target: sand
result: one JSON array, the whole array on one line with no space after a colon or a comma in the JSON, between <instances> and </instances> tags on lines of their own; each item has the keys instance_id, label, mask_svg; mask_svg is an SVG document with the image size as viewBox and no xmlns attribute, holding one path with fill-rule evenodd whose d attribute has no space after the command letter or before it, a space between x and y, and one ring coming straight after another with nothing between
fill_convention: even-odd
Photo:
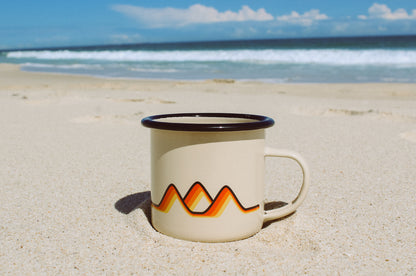
<instances>
[{"instance_id":1,"label":"sand","mask_svg":"<svg viewBox=\"0 0 416 276\"><path fill-rule=\"evenodd\" d=\"M0 68L0 243L0 273L17 275L38 274L58 275L79 274L195 275L204 274L276 274L351 275L384 274L415 275L416 268L416 84L273 84L224 80L211 80L198 82L106 79L78 76L21 72L17 66L2 64ZM144 116L172 112L240 112L266 115L276 119L276 125L267 130L267 144L272 147L292 149L303 155L311 167L311 187L307 199L294 215L266 225L257 235L241 241L215 244L182 241L161 234L154 230L149 222L150 170L149 130L139 124ZM300 170L294 162L282 159L267 159L266 201L291 201L299 187Z\"/></svg>"}]
</instances>

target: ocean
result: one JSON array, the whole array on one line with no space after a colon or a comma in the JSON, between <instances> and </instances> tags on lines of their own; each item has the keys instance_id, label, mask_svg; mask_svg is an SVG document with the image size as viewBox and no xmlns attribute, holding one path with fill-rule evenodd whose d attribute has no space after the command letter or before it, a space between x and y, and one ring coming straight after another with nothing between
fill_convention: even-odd
<instances>
[{"instance_id":1,"label":"ocean","mask_svg":"<svg viewBox=\"0 0 416 276\"><path fill-rule=\"evenodd\" d=\"M0 62L20 64L23 71L48 72L118 78L192 80L221 79L250 80L279 83L354 83L377 82L395 82L416 83L416 36L388 36L386 37L359 37L253 40L167 43L156 43L78 47L70 47L0 51Z\"/></svg>"}]
</instances>

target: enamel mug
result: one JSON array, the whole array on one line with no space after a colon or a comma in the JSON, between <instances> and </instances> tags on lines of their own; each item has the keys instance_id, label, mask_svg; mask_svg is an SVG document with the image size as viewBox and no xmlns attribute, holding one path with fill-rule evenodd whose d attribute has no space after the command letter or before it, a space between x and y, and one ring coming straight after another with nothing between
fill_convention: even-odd
<instances>
[{"instance_id":1,"label":"enamel mug","mask_svg":"<svg viewBox=\"0 0 416 276\"><path fill-rule=\"evenodd\" d=\"M220 113L182 113L150 116L143 119L141 124L151 129L151 221L154 228L164 234L180 239L205 242L221 242L237 240L249 237L260 231L264 222L286 216L294 212L304 200L309 186L309 170L307 164L299 154L292 151L265 147L265 129L274 125L273 119L259 115ZM265 157L282 157L294 159L302 168L303 182L297 197L285 206L267 211L264 210L264 191Z\"/></svg>"}]
</instances>

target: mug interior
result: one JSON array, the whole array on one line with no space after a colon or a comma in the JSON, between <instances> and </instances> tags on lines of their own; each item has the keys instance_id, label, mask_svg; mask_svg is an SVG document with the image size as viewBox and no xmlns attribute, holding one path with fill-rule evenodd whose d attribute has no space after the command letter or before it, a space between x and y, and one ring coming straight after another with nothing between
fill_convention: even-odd
<instances>
[{"instance_id":1,"label":"mug interior","mask_svg":"<svg viewBox=\"0 0 416 276\"><path fill-rule=\"evenodd\" d=\"M267 128L274 125L274 120L265 116L248 114L226 113L179 113L175 114L164 114L151 116L147 117L142 120L142 125L149 128L179 131L232 131L251 130Z\"/></svg>"},{"instance_id":2,"label":"mug interior","mask_svg":"<svg viewBox=\"0 0 416 276\"><path fill-rule=\"evenodd\" d=\"M252 122L256 122L257 121L252 119L238 118L237 118L215 117L168 117L164 118L156 119L156 121L161 122L177 123L190 124L235 124Z\"/></svg>"}]
</instances>

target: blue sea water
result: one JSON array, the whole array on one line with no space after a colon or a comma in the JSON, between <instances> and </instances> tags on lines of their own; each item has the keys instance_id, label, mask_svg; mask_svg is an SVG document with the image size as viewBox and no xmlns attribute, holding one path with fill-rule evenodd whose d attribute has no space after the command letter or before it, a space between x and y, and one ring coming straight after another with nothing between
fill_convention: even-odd
<instances>
[{"instance_id":1,"label":"blue sea water","mask_svg":"<svg viewBox=\"0 0 416 276\"><path fill-rule=\"evenodd\" d=\"M32 71L90 75L102 77L150 79L173 79L190 80L223 79L250 80L283 83L306 83L327 82L332 83L395 82L416 82L416 36L391 36L389 37L363 37L329 38L254 40L169 43L116 45L80 47L68 47L44 49L9 50L0 51L0 62L20 64L23 70Z\"/></svg>"}]
</instances>

